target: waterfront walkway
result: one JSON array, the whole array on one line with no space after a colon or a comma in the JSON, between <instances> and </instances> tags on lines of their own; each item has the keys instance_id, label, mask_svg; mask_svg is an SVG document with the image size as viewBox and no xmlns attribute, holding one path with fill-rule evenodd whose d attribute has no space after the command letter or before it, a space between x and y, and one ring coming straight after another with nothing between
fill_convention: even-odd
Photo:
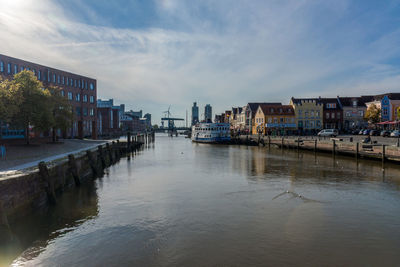
<instances>
[{"instance_id":1,"label":"waterfront walkway","mask_svg":"<svg viewBox=\"0 0 400 267\"><path fill-rule=\"evenodd\" d=\"M93 148L108 141L104 140L86 140L66 139L59 143L48 143L44 142L40 143L36 143L29 145L19 144L15 144L7 146L7 154L5 159L0 159L0 176L8 174L8 173L36 166L41 161L49 162L61 158L65 157L69 154L74 153Z\"/></svg>"}]
</instances>

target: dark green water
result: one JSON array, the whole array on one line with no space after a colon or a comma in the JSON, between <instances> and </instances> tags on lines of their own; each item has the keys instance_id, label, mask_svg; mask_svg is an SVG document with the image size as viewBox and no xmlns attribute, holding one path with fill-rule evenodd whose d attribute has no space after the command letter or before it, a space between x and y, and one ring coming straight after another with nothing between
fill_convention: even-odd
<instances>
[{"instance_id":1,"label":"dark green water","mask_svg":"<svg viewBox=\"0 0 400 267\"><path fill-rule=\"evenodd\" d=\"M104 177L63 194L57 207L46 210L13 226L16 241L0 247L0 265L59 266L265 266L288 265L329 266L400 266L400 167L387 165L383 173L381 163L372 161L356 161L350 158L332 158L330 154L318 154L266 148L193 144L189 139L158 136L155 144L140 152L130 160L124 158L117 164L108 169Z\"/></svg>"}]
</instances>

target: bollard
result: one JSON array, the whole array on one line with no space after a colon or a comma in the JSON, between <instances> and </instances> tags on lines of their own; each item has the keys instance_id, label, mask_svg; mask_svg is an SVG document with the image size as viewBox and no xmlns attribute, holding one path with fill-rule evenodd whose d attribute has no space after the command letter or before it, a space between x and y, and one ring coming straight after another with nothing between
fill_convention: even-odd
<instances>
[{"instance_id":1,"label":"bollard","mask_svg":"<svg viewBox=\"0 0 400 267\"><path fill-rule=\"evenodd\" d=\"M98 172L95 161L93 157L92 151L88 150L87 149L86 154L88 158L88 161L92 171L93 178L96 178L98 176Z\"/></svg>"},{"instance_id":2,"label":"bollard","mask_svg":"<svg viewBox=\"0 0 400 267\"><path fill-rule=\"evenodd\" d=\"M386 147L383 143L382 148L382 165L385 161L385 147Z\"/></svg>"},{"instance_id":3,"label":"bollard","mask_svg":"<svg viewBox=\"0 0 400 267\"><path fill-rule=\"evenodd\" d=\"M68 160L69 170L71 173L74 179L75 183L76 186L80 186L80 184L81 184L79 175L77 166L74 155L70 154L69 156L68 154Z\"/></svg>"},{"instance_id":4,"label":"bollard","mask_svg":"<svg viewBox=\"0 0 400 267\"><path fill-rule=\"evenodd\" d=\"M45 189L47 194L48 200L50 204L56 204L57 202L54 187L53 181L50 178L47 166L46 165L43 161L38 164L39 170L39 174L45 183Z\"/></svg>"}]
</instances>

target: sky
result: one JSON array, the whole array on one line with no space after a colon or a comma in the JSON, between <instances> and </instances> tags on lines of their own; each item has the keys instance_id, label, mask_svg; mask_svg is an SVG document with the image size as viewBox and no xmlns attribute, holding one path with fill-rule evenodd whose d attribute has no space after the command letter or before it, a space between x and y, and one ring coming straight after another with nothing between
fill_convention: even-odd
<instances>
[{"instance_id":1,"label":"sky","mask_svg":"<svg viewBox=\"0 0 400 267\"><path fill-rule=\"evenodd\" d=\"M98 97L104 99L113 98L115 104L125 103L128 109L139 110L153 114L153 124L159 124L164 111L169 108L173 116L185 118L186 110L190 116L192 102L197 101L200 106L200 115L204 114L204 104L212 104L214 115L235 106L244 106L248 102L276 102L289 103L291 97L318 97L353 96L400 91L400 1L386 0L259 0L93 0L0 0L0 53L98 79Z\"/></svg>"}]
</instances>

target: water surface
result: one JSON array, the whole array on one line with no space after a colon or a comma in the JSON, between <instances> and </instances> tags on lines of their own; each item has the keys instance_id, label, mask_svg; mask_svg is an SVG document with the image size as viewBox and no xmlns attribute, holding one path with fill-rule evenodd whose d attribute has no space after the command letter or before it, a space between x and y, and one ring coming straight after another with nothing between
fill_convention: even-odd
<instances>
[{"instance_id":1,"label":"water surface","mask_svg":"<svg viewBox=\"0 0 400 267\"><path fill-rule=\"evenodd\" d=\"M124 158L118 163L108 169L106 175L77 189L71 190L60 197L60 204L13 226L17 241L0 247L0 264L58 266L241 266L292 265L333 266L343 265L364 266L400 265L400 169L394 165L386 165L383 172L380 162L368 161L356 161L351 158L333 157L329 154L318 154L273 148L192 144L189 139L158 136L156 142L130 159Z\"/></svg>"}]
</instances>

